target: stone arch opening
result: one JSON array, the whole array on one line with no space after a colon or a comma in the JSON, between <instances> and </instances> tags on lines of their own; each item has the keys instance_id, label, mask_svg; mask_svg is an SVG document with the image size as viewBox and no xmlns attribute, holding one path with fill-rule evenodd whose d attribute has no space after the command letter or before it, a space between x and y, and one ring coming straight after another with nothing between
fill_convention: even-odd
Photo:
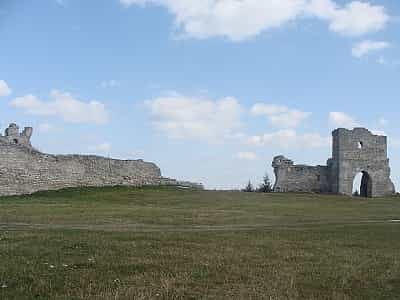
<instances>
[{"instance_id":1,"label":"stone arch opening","mask_svg":"<svg viewBox=\"0 0 400 300\"><path fill-rule=\"evenodd\" d=\"M357 173L353 181L353 195L356 196L367 198L371 198L372 196L372 181L371 177L368 172L364 171L360 171L362 172Z\"/></svg>"}]
</instances>

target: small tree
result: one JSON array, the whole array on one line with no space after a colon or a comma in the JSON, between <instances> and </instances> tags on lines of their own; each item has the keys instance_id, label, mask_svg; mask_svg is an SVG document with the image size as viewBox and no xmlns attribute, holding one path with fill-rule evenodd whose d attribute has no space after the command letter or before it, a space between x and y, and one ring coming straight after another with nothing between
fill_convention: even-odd
<instances>
[{"instance_id":1,"label":"small tree","mask_svg":"<svg viewBox=\"0 0 400 300\"><path fill-rule=\"evenodd\" d=\"M254 192L254 188L250 180L249 180L247 185L243 190L243 192Z\"/></svg>"},{"instance_id":2,"label":"small tree","mask_svg":"<svg viewBox=\"0 0 400 300\"><path fill-rule=\"evenodd\" d=\"M272 189L272 184L269 178L268 174L267 172L263 178L263 182L261 183L257 189L257 192L262 193L268 193L272 192L273 188Z\"/></svg>"}]
</instances>

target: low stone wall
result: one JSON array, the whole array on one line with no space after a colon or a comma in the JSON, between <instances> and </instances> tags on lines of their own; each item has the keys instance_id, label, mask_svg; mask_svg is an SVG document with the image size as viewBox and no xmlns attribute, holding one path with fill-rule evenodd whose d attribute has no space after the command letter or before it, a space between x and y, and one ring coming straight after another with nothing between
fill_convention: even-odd
<instances>
[{"instance_id":1,"label":"low stone wall","mask_svg":"<svg viewBox=\"0 0 400 300\"><path fill-rule=\"evenodd\" d=\"M318 166L293 165L289 166L284 166L275 169L276 183L275 181L274 192L312 192L325 193L329 192L328 175L328 168L324 166Z\"/></svg>"},{"instance_id":2,"label":"low stone wall","mask_svg":"<svg viewBox=\"0 0 400 300\"><path fill-rule=\"evenodd\" d=\"M14 145L0 141L0 196L28 194L38 191L47 190L55 190L69 187L88 186L104 186L127 185L132 186L155 185L161 184L162 177L160 169L153 163L145 162L141 160L116 160L97 156L75 155L51 155L42 153L33 149L18 145Z\"/></svg>"},{"instance_id":3,"label":"low stone wall","mask_svg":"<svg viewBox=\"0 0 400 300\"><path fill-rule=\"evenodd\" d=\"M174 179L163 177L161 181L161 185L172 186L177 186L185 188L201 190L204 190L204 188L203 184L199 183L195 183L187 181L181 181Z\"/></svg>"}]
</instances>

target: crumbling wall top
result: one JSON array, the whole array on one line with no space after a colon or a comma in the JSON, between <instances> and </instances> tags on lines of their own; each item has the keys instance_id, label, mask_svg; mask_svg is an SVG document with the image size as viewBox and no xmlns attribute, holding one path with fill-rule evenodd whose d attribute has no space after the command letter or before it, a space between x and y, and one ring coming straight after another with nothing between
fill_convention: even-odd
<instances>
[{"instance_id":1,"label":"crumbling wall top","mask_svg":"<svg viewBox=\"0 0 400 300\"><path fill-rule=\"evenodd\" d=\"M33 128L31 127L25 127L23 131L21 133L18 125L14 123L11 123L5 130L5 134L4 136L0 134L0 142L17 145L24 146L30 148L32 148L30 140L33 133Z\"/></svg>"},{"instance_id":2,"label":"crumbling wall top","mask_svg":"<svg viewBox=\"0 0 400 300\"><path fill-rule=\"evenodd\" d=\"M277 168L284 167L293 166L294 164L293 160L291 160L282 155L280 155L275 157L274 157L272 165L273 168Z\"/></svg>"},{"instance_id":3,"label":"crumbling wall top","mask_svg":"<svg viewBox=\"0 0 400 300\"><path fill-rule=\"evenodd\" d=\"M337 161L342 160L357 160L374 161L387 160L387 137L382 135L376 135L367 129L365 128L355 128L352 130L341 128L333 131L333 158Z\"/></svg>"}]
</instances>

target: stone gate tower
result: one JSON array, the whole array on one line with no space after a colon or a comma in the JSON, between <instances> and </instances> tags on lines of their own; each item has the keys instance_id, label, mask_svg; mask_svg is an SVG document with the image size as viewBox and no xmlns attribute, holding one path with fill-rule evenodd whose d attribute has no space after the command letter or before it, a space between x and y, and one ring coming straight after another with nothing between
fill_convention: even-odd
<instances>
[{"instance_id":1,"label":"stone gate tower","mask_svg":"<svg viewBox=\"0 0 400 300\"><path fill-rule=\"evenodd\" d=\"M283 156L279 156L275 157L272 165L274 169L276 179L274 189L275 192L310 192L333 193L351 196L353 191L353 183L356 176L359 172L363 174L361 183L360 192L361 196L366 197L377 197L394 194L395 188L390 178L390 171L387 149L387 136L375 135L365 128L356 128L352 130L341 128L336 130L332 134L333 139L332 146L332 158L328 160L327 166L316 166L296 165L289 159Z\"/></svg>"},{"instance_id":2,"label":"stone gate tower","mask_svg":"<svg viewBox=\"0 0 400 300\"><path fill-rule=\"evenodd\" d=\"M383 136L375 135L366 129L362 128L356 128L353 130L349 130L341 128L336 130L332 133L333 137L333 154L332 159L328 161L328 167L330 170L330 180L332 192L347 195L352 195L353 187L353 182L356 175L361 172L363 173L360 194L365 197L376 197L394 193L394 186L390 178L390 172L389 161L387 151L387 137Z\"/></svg>"}]
</instances>

